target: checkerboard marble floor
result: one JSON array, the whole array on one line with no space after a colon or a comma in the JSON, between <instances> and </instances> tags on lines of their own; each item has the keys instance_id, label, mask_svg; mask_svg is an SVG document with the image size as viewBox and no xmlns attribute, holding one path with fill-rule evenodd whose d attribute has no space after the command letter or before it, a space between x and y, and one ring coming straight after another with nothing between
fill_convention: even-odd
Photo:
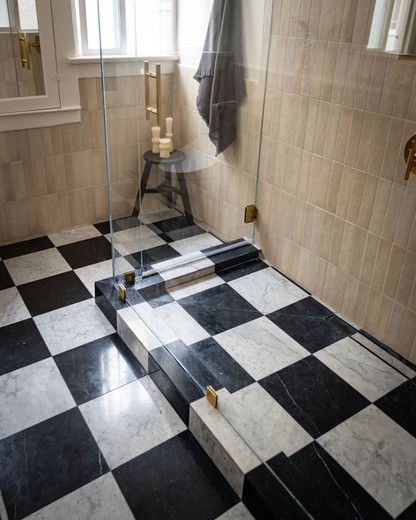
<instances>
[{"instance_id":1,"label":"checkerboard marble floor","mask_svg":"<svg viewBox=\"0 0 416 520\"><path fill-rule=\"evenodd\" d=\"M165 287L166 296L161 299L160 288L153 294L147 290L146 301L133 306L147 324L157 324L158 336L169 350L203 387L211 383L218 392L218 409L256 454L279 478L304 509L305 515L298 518L337 519L353 519L416 518L416 368L390 352L341 319L299 287L260 260L253 261L176 287ZM205 367L196 369L197 361Z\"/></svg>"},{"instance_id":2,"label":"checkerboard marble floor","mask_svg":"<svg viewBox=\"0 0 416 520\"><path fill-rule=\"evenodd\" d=\"M100 224L76 228L0 248L0 519L65 519L124 520L136 518L157 519L235 519L252 517L144 369L117 335L113 327L93 301L94 281L111 276L111 252L108 221ZM193 248L191 238L196 235L195 250L222 242L195 225L185 228L182 216L165 212L147 217L146 224L139 228L136 219L123 219L116 224L115 242L118 272L138 266L142 255L145 265L184 254Z\"/></svg>"},{"instance_id":3,"label":"checkerboard marble floor","mask_svg":"<svg viewBox=\"0 0 416 520\"><path fill-rule=\"evenodd\" d=\"M250 519L250 514L140 364L93 301L94 282L112 275L108 222L70 230L0 248L0 517L43 519ZM308 513L298 518L347 519L416 518L416 373L413 366L394 356L343 321L293 283L259 259L164 291L144 291L135 311L147 321L158 320L158 335L185 368L196 358L206 366L200 384L212 383L219 394L219 409L258 456L264 461ZM147 219L144 226L129 218L119 221L114 238L119 271L138 266L142 258L147 266L221 243L197 225L186 228L180 214L163 213Z\"/></svg>"}]
</instances>

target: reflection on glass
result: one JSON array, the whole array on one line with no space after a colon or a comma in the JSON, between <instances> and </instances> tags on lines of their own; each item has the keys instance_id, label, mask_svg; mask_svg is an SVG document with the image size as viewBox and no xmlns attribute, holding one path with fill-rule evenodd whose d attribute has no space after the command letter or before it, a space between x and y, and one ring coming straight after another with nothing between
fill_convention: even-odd
<instances>
[{"instance_id":1,"label":"reflection on glass","mask_svg":"<svg viewBox=\"0 0 416 520\"><path fill-rule=\"evenodd\" d=\"M382 50L386 52L397 54L412 55L416 55L416 38L415 29L416 6L414 0L376 0L373 15L371 28L368 43L368 48Z\"/></svg>"},{"instance_id":2,"label":"reflection on glass","mask_svg":"<svg viewBox=\"0 0 416 520\"><path fill-rule=\"evenodd\" d=\"M0 0L0 98L11 98L44 95L45 91L36 6L36 0Z\"/></svg>"}]
</instances>

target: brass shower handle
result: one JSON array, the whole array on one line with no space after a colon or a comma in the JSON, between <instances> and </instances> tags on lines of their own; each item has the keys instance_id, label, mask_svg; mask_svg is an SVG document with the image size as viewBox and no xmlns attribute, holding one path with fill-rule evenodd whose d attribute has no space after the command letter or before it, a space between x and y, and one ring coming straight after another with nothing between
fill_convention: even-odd
<instances>
[{"instance_id":1,"label":"brass shower handle","mask_svg":"<svg viewBox=\"0 0 416 520\"><path fill-rule=\"evenodd\" d=\"M411 172L416 173L416 133L407 141L404 152L404 158L407 164L406 169L405 176L405 180L408 180Z\"/></svg>"}]
</instances>

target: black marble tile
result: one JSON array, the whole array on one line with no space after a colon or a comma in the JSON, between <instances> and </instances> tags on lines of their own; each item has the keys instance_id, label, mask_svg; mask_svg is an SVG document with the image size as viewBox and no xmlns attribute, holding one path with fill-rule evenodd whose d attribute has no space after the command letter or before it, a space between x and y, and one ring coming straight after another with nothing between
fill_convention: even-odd
<instances>
[{"instance_id":1,"label":"black marble tile","mask_svg":"<svg viewBox=\"0 0 416 520\"><path fill-rule=\"evenodd\" d=\"M170 231L165 234L173 241L176 241L195 236L206 232L205 230L196 224L186 225L185 227Z\"/></svg>"},{"instance_id":2,"label":"black marble tile","mask_svg":"<svg viewBox=\"0 0 416 520\"><path fill-rule=\"evenodd\" d=\"M176 341L166 345L166 348L175 359L179 361L180 364L191 377L201 388L205 388L210 385L216 390L222 389L222 384L217 380L215 376L206 365L201 362L198 356L181 341Z\"/></svg>"},{"instance_id":3,"label":"black marble tile","mask_svg":"<svg viewBox=\"0 0 416 520\"><path fill-rule=\"evenodd\" d=\"M259 381L259 383L280 405L284 407L311 436L317 438L367 406L370 402L316 358L309 356Z\"/></svg>"},{"instance_id":4,"label":"black marble tile","mask_svg":"<svg viewBox=\"0 0 416 520\"><path fill-rule=\"evenodd\" d=\"M125 218L120 218L113 221L113 232L121 231L123 230L130 229L141 226L142 225L140 221L137 217L123 217Z\"/></svg>"},{"instance_id":5,"label":"black marble tile","mask_svg":"<svg viewBox=\"0 0 416 520\"><path fill-rule=\"evenodd\" d=\"M304 318L317 318L324 319L333 316L333 312L312 297L309 296L290 305L278 310L274 314L284 315Z\"/></svg>"},{"instance_id":6,"label":"black marble tile","mask_svg":"<svg viewBox=\"0 0 416 520\"><path fill-rule=\"evenodd\" d=\"M174 258L181 256L177 251L167 244L153 248L147 249L142 252L137 252L127 256L126 259L133 265L137 268L141 268L142 262L145 267Z\"/></svg>"},{"instance_id":7,"label":"black marble tile","mask_svg":"<svg viewBox=\"0 0 416 520\"><path fill-rule=\"evenodd\" d=\"M56 363L77 404L79 405L144 376L146 372L117 334L113 334L68 351L64 352L54 357Z\"/></svg>"},{"instance_id":8,"label":"black marble tile","mask_svg":"<svg viewBox=\"0 0 416 520\"><path fill-rule=\"evenodd\" d=\"M416 380L409 380L393 390L375 402L376 406L379 408L415 437L416 437Z\"/></svg>"},{"instance_id":9,"label":"black marble tile","mask_svg":"<svg viewBox=\"0 0 416 520\"><path fill-rule=\"evenodd\" d=\"M257 520L311 520L312 518L304 509L297 499L273 473L265 464L261 464L247 474L244 481L243 496L243 501L248 509Z\"/></svg>"},{"instance_id":10,"label":"black marble tile","mask_svg":"<svg viewBox=\"0 0 416 520\"><path fill-rule=\"evenodd\" d=\"M0 375L13 371L46 358L51 355L41 335L32 319L28 319L0 328Z\"/></svg>"},{"instance_id":11,"label":"black marble tile","mask_svg":"<svg viewBox=\"0 0 416 520\"><path fill-rule=\"evenodd\" d=\"M0 441L0 488L9 518L20 519L43 507L108 472L108 466L81 414L77 407L6 438Z\"/></svg>"},{"instance_id":12,"label":"black marble tile","mask_svg":"<svg viewBox=\"0 0 416 520\"><path fill-rule=\"evenodd\" d=\"M342 339L348 335L345 332L333 324L328 319L323 319L327 313L333 314L318 302L312 298L309 297L294 304L269 314L268 318L288 334L310 352L314 353L331 344Z\"/></svg>"},{"instance_id":13,"label":"black marble tile","mask_svg":"<svg viewBox=\"0 0 416 520\"><path fill-rule=\"evenodd\" d=\"M96 224L94 224L94 226L98 231L104 235L111 233L110 232L110 221L106 221Z\"/></svg>"},{"instance_id":14,"label":"black marble tile","mask_svg":"<svg viewBox=\"0 0 416 520\"><path fill-rule=\"evenodd\" d=\"M55 247L51 240L47 236L43 236L33 239L29 240L11 244L0 247L0 258L6 259L40 251L46 249Z\"/></svg>"},{"instance_id":15,"label":"black marble tile","mask_svg":"<svg viewBox=\"0 0 416 520\"><path fill-rule=\"evenodd\" d=\"M356 329L340 318L338 316L334 315L327 319L330 323L338 328L346 334L350 336L358 332Z\"/></svg>"},{"instance_id":16,"label":"black marble tile","mask_svg":"<svg viewBox=\"0 0 416 520\"><path fill-rule=\"evenodd\" d=\"M300 502L313 518L325 520L349 520L355 518L385 520L391 518L383 508L315 441L288 458L282 452L268 462L268 464L285 485Z\"/></svg>"},{"instance_id":17,"label":"black marble tile","mask_svg":"<svg viewBox=\"0 0 416 520\"><path fill-rule=\"evenodd\" d=\"M170 303L174 301L173 297L167 292L164 286L165 285L158 284L151 286L145 287L137 291L140 296L146 301L154 308Z\"/></svg>"},{"instance_id":18,"label":"black marble tile","mask_svg":"<svg viewBox=\"0 0 416 520\"><path fill-rule=\"evenodd\" d=\"M188 430L161 444L129 462L115 469L113 474L135 517L156 520L162 519L179 520L213 520L239 502L238 498L229 485Z\"/></svg>"},{"instance_id":19,"label":"black marble tile","mask_svg":"<svg viewBox=\"0 0 416 520\"><path fill-rule=\"evenodd\" d=\"M219 249L223 249L226 245L231 245L235 242L239 242L240 241L229 242L202 250L202 251L215 265L215 271L219 272L223 270L257 258L260 251L246 240L241 241L241 246L233 248L223 252L219 252Z\"/></svg>"},{"instance_id":20,"label":"black marble tile","mask_svg":"<svg viewBox=\"0 0 416 520\"><path fill-rule=\"evenodd\" d=\"M214 335L262 316L262 314L258 311L242 297L228 285L224 284L178 300L178 302L209 334Z\"/></svg>"},{"instance_id":21,"label":"black marble tile","mask_svg":"<svg viewBox=\"0 0 416 520\"><path fill-rule=\"evenodd\" d=\"M19 286L18 289L28 309L32 316L38 315L91 298L91 295L84 285L74 272L70 271L65 273L46 278Z\"/></svg>"},{"instance_id":22,"label":"black marble tile","mask_svg":"<svg viewBox=\"0 0 416 520\"><path fill-rule=\"evenodd\" d=\"M72 268L75 269L83 267L92 264L101 262L112 258L111 243L103 236L101 236L61 246L58 249L62 255Z\"/></svg>"},{"instance_id":23,"label":"black marble tile","mask_svg":"<svg viewBox=\"0 0 416 520\"><path fill-rule=\"evenodd\" d=\"M216 272L224 281L229 282L247 275L264 269L268 267L266 263L258 259L252 260L227 269Z\"/></svg>"},{"instance_id":24,"label":"black marble tile","mask_svg":"<svg viewBox=\"0 0 416 520\"><path fill-rule=\"evenodd\" d=\"M185 424L189 425L189 403L179 392L176 387L163 370L159 369L149 371L149 375L159 389Z\"/></svg>"},{"instance_id":25,"label":"black marble tile","mask_svg":"<svg viewBox=\"0 0 416 520\"><path fill-rule=\"evenodd\" d=\"M161 368L174 385L177 390L186 401L188 405L194 401L199 399L204 396L204 392L201 387L197 384L180 364L176 358L169 352L167 348L163 346L152 350L149 357L153 360L152 367L154 367L154 363Z\"/></svg>"},{"instance_id":26,"label":"black marble tile","mask_svg":"<svg viewBox=\"0 0 416 520\"><path fill-rule=\"evenodd\" d=\"M0 290L6 289L14 286L15 285L5 265L4 266L4 262L0 261Z\"/></svg>"},{"instance_id":27,"label":"black marble tile","mask_svg":"<svg viewBox=\"0 0 416 520\"><path fill-rule=\"evenodd\" d=\"M251 384L256 381L212 338L208 338L188 347L193 352L215 377L217 381L231 393L239 390Z\"/></svg>"},{"instance_id":28,"label":"black marble tile","mask_svg":"<svg viewBox=\"0 0 416 520\"><path fill-rule=\"evenodd\" d=\"M173 241L191 237L200 234L205 233L205 230L195 224L190 224L185 216L181 215L181 216L174 217L167 219L162 220L149 224L149 229L150 228L159 235L162 233L168 235Z\"/></svg>"}]
</instances>

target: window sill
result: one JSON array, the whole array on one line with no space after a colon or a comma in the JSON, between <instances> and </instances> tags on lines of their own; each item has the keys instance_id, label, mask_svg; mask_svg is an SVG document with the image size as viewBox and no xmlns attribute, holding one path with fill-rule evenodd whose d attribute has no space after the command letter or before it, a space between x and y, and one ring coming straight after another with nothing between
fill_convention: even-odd
<instances>
[{"instance_id":1,"label":"window sill","mask_svg":"<svg viewBox=\"0 0 416 520\"><path fill-rule=\"evenodd\" d=\"M153 61L178 61L179 57L175 52L174 54L160 55L135 56L129 55L104 55L103 59L105 63L120 63L118 62L133 63L142 62L146 60ZM100 64L100 56L75 56L67 59L68 63L76 65L89 64Z\"/></svg>"},{"instance_id":2,"label":"window sill","mask_svg":"<svg viewBox=\"0 0 416 520\"><path fill-rule=\"evenodd\" d=\"M10 131L23 129L38 128L79 122L81 118L81 106L75 106L73 107L69 107L41 110L18 112L4 114L0 114L0 131Z\"/></svg>"},{"instance_id":3,"label":"window sill","mask_svg":"<svg viewBox=\"0 0 416 520\"><path fill-rule=\"evenodd\" d=\"M168 55L159 55L139 56L119 55L115 56L110 55L104 56L105 75L108 77L112 76L116 77L127 76L139 76L144 74L143 67L139 66L146 60L154 62L161 62L162 74L168 74L173 72L174 64L179 58L178 54L170 54ZM79 78L94 78L100 76L100 56L76 56L67 58L67 62L72 65L77 66Z\"/></svg>"}]
</instances>

